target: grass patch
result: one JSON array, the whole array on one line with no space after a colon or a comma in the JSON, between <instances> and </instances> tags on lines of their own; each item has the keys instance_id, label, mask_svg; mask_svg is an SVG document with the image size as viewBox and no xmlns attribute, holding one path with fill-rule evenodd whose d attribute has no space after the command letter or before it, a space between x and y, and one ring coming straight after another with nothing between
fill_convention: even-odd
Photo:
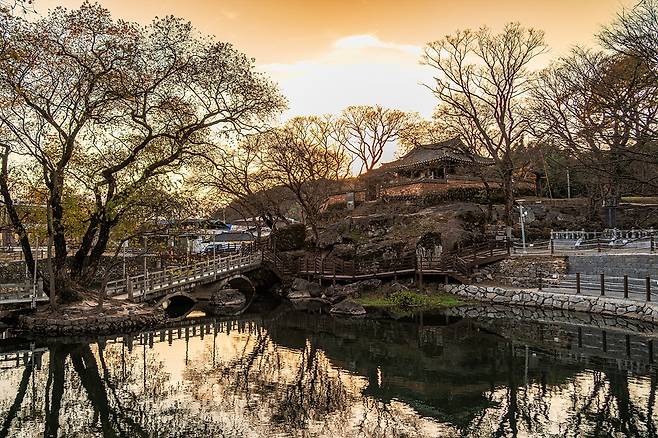
<instances>
[{"instance_id":1,"label":"grass patch","mask_svg":"<svg viewBox=\"0 0 658 438\"><path fill-rule=\"evenodd\" d=\"M631 196L627 196L625 197L621 197L621 201L624 202L638 203L649 204L658 204L658 197L651 197Z\"/></svg>"},{"instance_id":2,"label":"grass patch","mask_svg":"<svg viewBox=\"0 0 658 438\"><path fill-rule=\"evenodd\" d=\"M433 294L429 295L418 291L408 290L393 293L387 296L375 295L367 295L355 299L356 302L366 307L390 308L407 309L427 309L453 307L465 304L453 295L441 294Z\"/></svg>"}]
</instances>

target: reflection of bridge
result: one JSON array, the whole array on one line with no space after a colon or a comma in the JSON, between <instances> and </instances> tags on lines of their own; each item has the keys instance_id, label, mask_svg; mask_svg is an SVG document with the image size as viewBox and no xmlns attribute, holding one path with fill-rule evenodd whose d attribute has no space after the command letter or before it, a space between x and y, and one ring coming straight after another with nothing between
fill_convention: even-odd
<instances>
[{"instance_id":1,"label":"reflection of bridge","mask_svg":"<svg viewBox=\"0 0 658 438\"><path fill-rule=\"evenodd\" d=\"M22 349L18 349L6 352L0 352L0 370L15 368L21 368L30 364L34 365L38 369L40 369L43 355L48 349L44 347L36 348L32 344L30 348Z\"/></svg>"}]
</instances>

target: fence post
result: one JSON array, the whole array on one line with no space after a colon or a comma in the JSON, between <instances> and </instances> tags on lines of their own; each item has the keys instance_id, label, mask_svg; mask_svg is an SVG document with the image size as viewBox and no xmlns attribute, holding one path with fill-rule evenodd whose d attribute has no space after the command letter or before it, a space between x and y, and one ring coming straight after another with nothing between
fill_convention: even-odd
<instances>
[{"instance_id":1,"label":"fence post","mask_svg":"<svg viewBox=\"0 0 658 438\"><path fill-rule=\"evenodd\" d=\"M126 286L128 298L128 300L133 300L134 294L133 289L133 285L131 280L129 276L126 281Z\"/></svg>"},{"instance_id":2,"label":"fence post","mask_svg":"<svg viewBox=\"0 0 658 438\"><path fill-rule=\"evenodd\" d=\"M597 241L597 252L599 252L600 254L601 250L601 245L600 241Z\"/></svg>"},{"instance_id":3,"label":"fence post","mask_svg":"<svg viewBox=\"0 0 658 438\"><path fill-rule=\"evenodd\" d=\"M650 251L653 252L655 251L655 237L652 233L650 241Z\"/></svg>"},{"instance_id":4,"label":"fence post","mask_svg":"<svg viewBox=\"0 0 658 438\"><path fill-rule=\"evenodd\" d=\"M623 283L624 291L624 298L628 298L629 291L628 288L628 275L624 275Z\"/></svg>"},{"instance_id":5,"label":"fence post","mask_svg":"<svg viewBox=\"0 0 658 438\"><path fill-rule=\"evenodd\" d=\"M581 293L581 277L580 279L581 274L580 273L576 273L576 293L579 294Z\"/></svg>"},{"instance_id":6,"label":"fence post","mask_svg":"<svg viewBox=\"0 0 658 438\"><path fill-rule=\"evenodd\" d=\"M605 275L606 274L602 273L600 275L600 295L603 296L605 295Z\"/></svg>"},{"instance_id":7,"label":"fence post","mask_svg":"<svg viewBox=\"0 0 658 438\"><path fill-rule=\"evenodd\" d=\"M651 280L649 276L647 276L646 279L646 301L649 302L651 301Z\"/></svg>"},{"instance_id":8,"label":"fence post","mask_svg":"<svg viewBox=\"0 0 658 438\"><path fill-rule=\"evenodd\" d=\"M554 253L554 242L551 238L550 243L550 254L553 255Z\"/></svg>"}]
</instances>

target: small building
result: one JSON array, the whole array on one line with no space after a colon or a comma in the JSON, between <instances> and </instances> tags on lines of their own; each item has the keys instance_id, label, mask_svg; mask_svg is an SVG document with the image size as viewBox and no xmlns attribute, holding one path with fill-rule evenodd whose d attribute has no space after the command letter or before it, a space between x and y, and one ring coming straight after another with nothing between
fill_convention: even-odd
<instances>
[{"instance_id":1,"label":"small building","mask_svg":"<svg viewBox=\"0 0 658 438\"><path fill-rule=\"evenodd\" d=\"M412 197L434 192L441 191L454 187L480 187L484 185L482 177L487 173L484 168L494 165L493 159L466 152L467 149L459 137L442 142L417 146L399 159L385 164L374 171L379 181L375 197ZM498 183L489 176L488 180L494 184Z\"/></svg>"}]
</instances>

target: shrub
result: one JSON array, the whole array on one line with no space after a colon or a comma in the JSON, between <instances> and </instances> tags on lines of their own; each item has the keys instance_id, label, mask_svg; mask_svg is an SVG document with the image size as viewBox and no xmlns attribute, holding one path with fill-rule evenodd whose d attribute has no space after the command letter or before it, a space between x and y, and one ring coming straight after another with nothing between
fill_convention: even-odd
<instances>
[{"instance_id":1,"label":"shrub","mask_svg":"<svg viewBox=\"0 0 658 438\"><path fill-rule=\"evenodd\" d=\"M413 291L403 290L404 291L399 291L392 294L388 297L388 301L393 305L402 308L419 307L427 304L427 299L425 296Z\"/></svg>"}]
</instances>

